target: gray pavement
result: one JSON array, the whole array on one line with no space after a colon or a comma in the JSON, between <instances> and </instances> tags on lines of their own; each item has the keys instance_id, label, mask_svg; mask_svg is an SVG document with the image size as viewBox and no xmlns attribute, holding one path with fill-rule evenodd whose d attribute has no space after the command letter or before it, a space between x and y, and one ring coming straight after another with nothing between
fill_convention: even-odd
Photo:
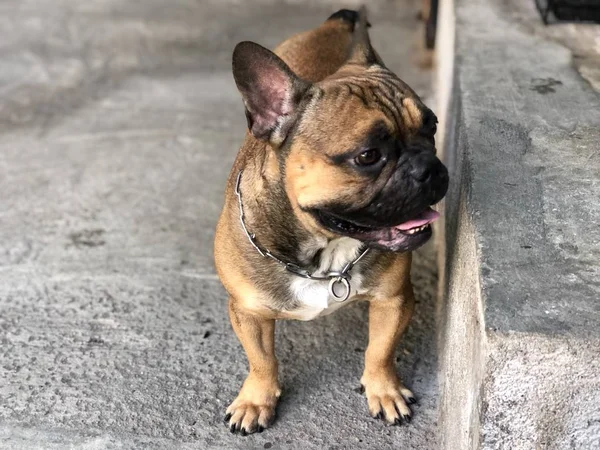
<instances>
[{"instance_id":1,"label":"gray pavement","mask_svg":"<svg viewBox=\"0 0 600 450\"><path fill-rule=\"evenodd\" d=\"M230 54L236 42L247 39L272 47L291 33L313 27L342 5L322 7L317 1L272 5L268 2L133 1L13 0L0 3L0 269L0 449L199 448L371 448L436 448L437 390L434 319L435 255L431 245L417 253L414 274L418 302L416 315L398 353L398 371L420 400L412 426L389 427L368 417L364 398L356 392L366 343L366 311L363 305L352 306L332 316L308 323L283 322L276 333L284 393L275 426L261 434L245 438L231 435L220 420L246 374L246 360L227 320L225 294L215 275L212 260L213 231L220 208L225 179L244 132L245 122L241 103L230 73ZM411 65L417 1L372 3L371 16L373 41L388 64L422 95L429 94L430 76Z\"/></svg>"}]
</instances>

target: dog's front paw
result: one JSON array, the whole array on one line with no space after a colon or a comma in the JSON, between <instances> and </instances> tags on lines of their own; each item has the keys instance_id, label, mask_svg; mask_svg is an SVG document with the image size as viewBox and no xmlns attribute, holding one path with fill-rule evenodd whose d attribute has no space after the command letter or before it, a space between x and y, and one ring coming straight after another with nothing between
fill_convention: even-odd
<instances>
[{"instance_id":1,"label":"dog's front paw","mask_svg":"<svg viewBox=\"0 0 600 450\"><path fill-rule=\"evenodd\" d=\"M416 399L411 391L403 386L394 371L383 371L379 373L364 374L361 381L367 399L369 411L372 417L384 420L391 424L398 425L404 422L410 422L412 414L408 405L416 403Z\"/></svg>"},{"instance_id":2,"label":"dog's front paw","mask_svg":"<svg viewBox=\"0 0 600 450\"><path fill-rule=\"evenodd\" d=\"M270 383L253 379L248 377L239 393L237 397L226 410L226 415L224 420L232 433L239 432L243 436L256 432L261 432L271 424L275 416L275 409L281 393L280 389L277 383Z\"/></svg>"}]
</instances>

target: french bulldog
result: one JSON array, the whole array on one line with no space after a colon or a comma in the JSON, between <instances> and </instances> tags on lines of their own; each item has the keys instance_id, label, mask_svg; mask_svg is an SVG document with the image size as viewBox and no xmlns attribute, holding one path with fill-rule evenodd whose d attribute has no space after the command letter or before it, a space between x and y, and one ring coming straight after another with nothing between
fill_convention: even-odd
<instances>
[{"instance_id":1,"label":"french bulldog","mask_svg":"<svg viewBox=\"0 0 600 450\"><path fill-rule=\"evenodd\" d=\"M431 223L440 215L430 207L443 199L448 187L448 171L435 154L436 117L412 89L387 68L371 44L364 6L360 11L339 10L317 28L289 38L272 51L252 42L240 42L233 51L233 76L245 107L248 131L227 181L224 206L216 230L214 254L218 274L228 294L230 322L247 356L250 371L237 396L226 410L225 422L231 431L243 435L262 431L272 423L280 394L274 336L277 319L312 320L357 300L369 302L369 339L361 381L371 415L394 425L410 421L414 394L402 384L396 372L394 352L413 312L413 291L410 279L411 252L432 237Z\"/></svg>"}]
</instances>

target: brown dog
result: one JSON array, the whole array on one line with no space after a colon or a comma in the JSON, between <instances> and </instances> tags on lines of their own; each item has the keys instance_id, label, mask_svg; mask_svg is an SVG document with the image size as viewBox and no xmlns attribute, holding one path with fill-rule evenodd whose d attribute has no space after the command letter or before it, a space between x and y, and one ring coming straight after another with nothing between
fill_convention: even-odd
<instances>
[{"instance_id":1,"label":"brown dog","mask_svg":"<svg viewBox=\"0 0 600 450\"><path fill-rule=\"evenodd\" d=\"M407 85L388 70L370 44L364 8L360 13L341 9L316 29L291 37L273 52L251 42L238 43L233 53L233 74L245 105L249 131L240 150L227 184L224 208L216 230L215 259L218 273L229 294L230 320L249 360L249 373L235 401L227 408L226 420L232 432L250 433L263 430L271 422L280 393L278 366L274 351L274 332L276 319L310 320L356 300L369 301L369 340L361 383L364 387L371 415L396 424L410 419L413 394L401 384L395 370L394 351L413 311L413 294L410 279L411 251L430 239L430 224L438 215L429 207L442 199L448 187L448 172L435 155L436 117Z\"/></svg>"}]
</instances>

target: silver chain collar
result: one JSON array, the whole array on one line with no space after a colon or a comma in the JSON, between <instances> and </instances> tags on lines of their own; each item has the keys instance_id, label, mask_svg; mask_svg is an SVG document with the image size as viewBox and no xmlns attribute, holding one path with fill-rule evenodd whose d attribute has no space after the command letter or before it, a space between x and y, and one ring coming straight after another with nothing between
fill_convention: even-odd
<instances>
[{"instance_id":1,"label":"silver chain collar","mask_svg":"<svg viewBox=\"0 0 600 450\"><path fill-rule=\"evenodd\" d=\"M350 297L351 291L350 278L351 280L350 270L369 252L369 248L364 249L357 258L347 264L339 271L332 271L328 272L324 275L316 275L303 268L296 264L285 262L275 256L267 249L263 249L259 246L254 233L250 233L246 226L243 206L240 188L242 171L240 171L237 177L235 189L235 193L238 199L238 203L240 212L240 222L243 230L250 243L258 252L261 256L269 258L285 268L288 271L303 278L315 280L330 280L328 289L331 296L338 302L344 302Z\"/></svg>"}]
</instances>

